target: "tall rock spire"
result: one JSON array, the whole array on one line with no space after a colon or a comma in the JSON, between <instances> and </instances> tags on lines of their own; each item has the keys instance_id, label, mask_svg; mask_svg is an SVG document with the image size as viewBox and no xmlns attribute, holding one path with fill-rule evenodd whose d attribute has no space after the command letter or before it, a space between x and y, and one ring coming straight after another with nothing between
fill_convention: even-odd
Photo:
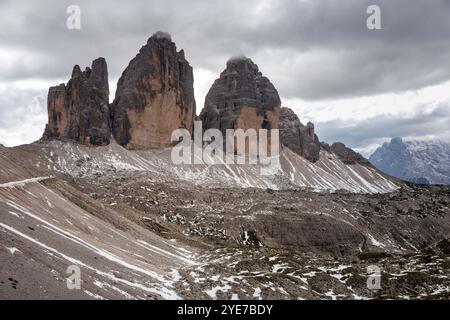
<instances>
[{"instance_id":1,"label":"tall rock spire","mask_svg":"<svg viewBox=\"0 0 450 320\"><path fill-rule=\"evenodd\" d=\"M111 135L110 126L109 97L108 74L106 62L104 58L99 58L93 61L91 68L87 67L83 72L77 64L73 69L72 76L67 85L63 84L50 88L48 95L48 123L44 134L44 138L49 139L65 139L72 140L87 145L97 146L109 144Z\"/></svg>"},{"instance_id":2,"label":"tall rock spire","mask_svg":"<svg viewBox=\"0 0 450 320\"><path fill-rule=\"evenodd\" d=\"M243 57L229 59L226 69L221 73L219 78L213 84L206 97L205 106L201 113L200 118L203 122L205 129L213 128L221 130L225 136L226 129L278 129L278 122L281 105L281 101L277 91L268 78L264 77L259 70L257 65L253 63L251 59Z\"/></svg>"},{"instance_id":3,"label":"tall rock spire","mask_svg":"<svg viewBox=\"0 0 450 320\"><path fill-rule=\"evenodd\" d=\"M129 149L140 149L163 148L171 146L171 134L175 129L182 128L192 131L196 108L193 84L193 70L185 58L183 50L177 52L176 46L169 34L162 32L156 32L140 50L136 57L129 63L118 82L115 99L111 107L113 118L112 130L116 141L121 145Z\"/></svg>"}]
</instances>

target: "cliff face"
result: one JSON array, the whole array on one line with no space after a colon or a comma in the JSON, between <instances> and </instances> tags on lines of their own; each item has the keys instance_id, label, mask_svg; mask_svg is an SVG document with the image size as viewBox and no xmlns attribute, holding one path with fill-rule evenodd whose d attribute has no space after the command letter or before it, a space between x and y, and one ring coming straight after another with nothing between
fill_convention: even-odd
<instances>
[{"instance_id":1,"label":"cliff face","mask_svg":"<svg viewBox=\"0 0 450 320\"><path fill-rule=\"evenodd\" d=\"M290 108L282 107L279 121L280 135L280 139L282 144L313 163L320 159L320 151L322 150L337 155L345 164L350 165L359 164L367 166L371 166L370 162L360 154L349 148L342 143L338 142L334 143L330 146L329 144L320 141L317 135L315 133L314 126L310 121L306 126L302 124L297 115Z\"/></svg>"},{"instance_id":2,"label":"cliff face","mask_svg":"<svg viewBox=\"0 0 450 320\"><path fill-rule=\"evenodd\" d=\"M259 70L257 65L247 58L238 58L227 61L227 66L218 79L214 82L207 95L205 101L205 106L200 115L204 128L207 129L213 128L221 130L225 137L226 129L243 129L244 131L248 129L278 129L279 116L281 105L281 101L277 91L268 78L264 77Z\"/></svg>"},{"instance_id":3,"label":"cliff face","mask_svg":"<svg viewBox=\"0 0 450 320\"><path fill-rule=\"evenodd\" d=\"M297 115L290 108L283 107L281 110L279 123L281 143L289 148L293 151L312 162L319 160L321 147L318 136L315 133L314 126L310 121L305 127L301 122Z\"/></svg>"},{"instance_id":4,"label":"cliff face","mask_svg":"<svg viewBox=\"0 0 450 320\"><path fill-rule=\"evenodd\" d=\"M49 88L47 107L48 107L48 123L44 135L44 139L66 139L73 140L82 144L96 146L109 144L111 133L110 126L109 93L107 64L104 58L100 58L93 61L91 68L87 68L82 72L77 64L73 69L72 75L67 85L63 84Z\"/></svg>"},{"instance_id":5,"label":"cliff face","mask_svg":"<svg viewBox=\"0 0 450 320\"><path fill-rule=\"evenodd\" d=\"M183 51L177 52L175 44L171 40L168 34L158 32L149 39L146 45L142 47L137 56L131 61L119 80L115 99L112 105L113 124L112 128L114 136L119 144L129 149L140 149L163 148L171 146L171 135L174 130L180 128L186 128L192 132L196 106L195 102L193 84L193 73L192 68L186 60Z\"/></svg>"}]
</instances>

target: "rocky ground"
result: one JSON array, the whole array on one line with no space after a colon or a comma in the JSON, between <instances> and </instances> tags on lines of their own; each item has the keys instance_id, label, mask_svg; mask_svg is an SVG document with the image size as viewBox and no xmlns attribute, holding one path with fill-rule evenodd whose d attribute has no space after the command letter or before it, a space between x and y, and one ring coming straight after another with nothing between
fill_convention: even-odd
<instances>
[{"instance_id":1,"label":"rocky ground","mask_svg":"<svg viewBox=\"0 0 450 320\"><path fill-rule=\"evenodd\" d=\"M450 299L450 262L448 241L435 241L440 237L448 236L449 198L450 187L408 185L394 193L368 195L343 192L319 193L302 190L280 191L254 189L238 190L185 190L156 183L144 183L138 179L128 180L122 176L108 182L100 180L96 182L79 179L72 180L71 184L91 197L127 216L132 212L135 222L168 239L174 238L204 249L197 257L199 265L178 270L175 285L179 294L184 298L205 299L419 299ZM370 274L369 266L379 267L381 288L377 290L368 289L367 284ZM413 224L410 229L401 227L402 223ZM393 227L388 233L382 233L386 226ZM440 221L442 229L436 227L436 221Z\"/></svg>"},{"instance_id":2,"label":"rocky ground","mask_svg":"<svg viewBox=\"0 0 450 320\"><path fill-rule=\"evenodd\" d=\"M20 147L15 158L10 149L5 151L0 186L0 297L16 299L30 298L49 299L59 298L82 299L334 299L449 299L450 290L449 253L450 208L450 187L405 185L391 193L351 193L343 190L319 192L297 187L278 190L263 188L212 188L173 179L164 180L165 172L158 174L148 163L148 170L138 170L125 162L126 156L114 158L116 166L86 166L85 161L70 163L74 157L56 158L56 149L47 154L39 154L39 148ZM67 266L75 263L81 266L83 281L81 291L68 291L65 283ZM368 289L367 282L378 278L374 271L379 270L380 289Z\"/></svg>"},{"instance_id":3,"label":"rocky ground","mask_svg":"<svg viewBox=\"0 0 450 320\"><path fill-rule=\"evenodd\" d=\"M158 232L168 225L187 236L207 242L213 245L236 245L240 244L309 251L327 254L338 257L357 254L362 251L389 251L401 253L417 250L424 248L447 236L450 226L449 187L439 186L423 186L407 185L395 192L384 194L357 194L345 192L320 193L298 189L281 191L256 189L219 189L183 188L142 180L137 175L132 179L118 176L114 179L100 177L94 181L82 178L72 180L72 184L83 192L120 212L127 212L131 207L139 218L137 222L148 226Z\"/></svg>"},{"instance_id":4,"label":"rocky ground","mask_svg":"<svg viewBox=\"0 0 450 320\"><path fill-rule=\"evenodd\" d=\"M405 255L397 255L374 253L361 254L353 258L335 259L319 255L292 252L283 250L222 248L213 251L205 255L206 263L195 268L181 271L177 285L185 298L224 299L327 299L331 300L350 299L450 299L450 259L448 255L431 253L421 253ZM370 276L375 277L371 268L379 268L380 289L369 289Z\"/></svg>"}]
</instances>

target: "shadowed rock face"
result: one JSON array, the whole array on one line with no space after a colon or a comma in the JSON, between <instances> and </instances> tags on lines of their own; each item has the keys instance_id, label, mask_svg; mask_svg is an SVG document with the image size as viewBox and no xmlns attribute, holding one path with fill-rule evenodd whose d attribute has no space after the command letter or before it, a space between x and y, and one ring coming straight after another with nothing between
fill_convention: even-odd
<instances>
[{"instance_id":1,"label":"shadowed rock face","mask_svg":"<svg viewBox=\"0 0 450 320\"><path fill-rule=\"evenodd\" d=\"M207 129L213 128L221 130L224 135L228 129L278 129L279 116L281 105L281 101L277 91L268 78L264 77L259 70L257 65L247 58L230 59L227 63L227 67L221 74L210 89L205 100L205 106L200 115L204 128Z\"/></svg>"},{"instance_id":2,"label":"shadowed rock face","mask_svg":"<svg viewBox=\"0 0 450 320\"><path fill-rule=\"evenodd\" d=\"M163 148L171 146L171 135L174 130L180 128L185 128L192 131L196 105L194 96L192 68L186 60L182 50L177 52L175 44L166 33L158 32L149 39L146 45L142 47L137 56L131 61L119 80L115 99L111 107L113 115L113 133L116 140L119 144L129 149L142 149Z\"/></svg>"},{"instance_id":3,"label":"shadowed rock face","mask_svg":"<svg viewBox=\"0 0 450 320\"><path fill-rule=\"evenodd\" d=\"M87 68L83 73L78 65L73 68L72 76L67 85L63 84L50 88L48 95L48 123L44 135L44 139L69 139L87 145L97 146L109 144L111 133L110 126L109 93L107 64L104 58L99 58L92 62L92 68Z\"/></svg>"},{"instance_id":4,"label":"shadowed rock face","mask_svg":"<svg viewBox=\"0 0 450 320\"><path fill-rule=\"evenodd\" d=\"M310 121L306 126L302 124L297 115L289 108L283 107L281 110L279 124L281 143L289 148L293 151L312 162L319 160L321 146L318 138L314 130L314 126Z\"/></svg>"}]
</instances>

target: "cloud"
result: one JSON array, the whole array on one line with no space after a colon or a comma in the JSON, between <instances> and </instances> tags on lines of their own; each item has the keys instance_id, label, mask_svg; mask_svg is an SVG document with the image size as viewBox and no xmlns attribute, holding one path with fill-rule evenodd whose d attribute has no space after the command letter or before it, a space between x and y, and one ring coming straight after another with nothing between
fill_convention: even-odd
<instances>
[{"instance_id":1,"label":"cloud","mask_svg":"<svg viewBox=\"0 0 450 320\"><path fill-rule=\"evenodd\" d=\"M226 62L230 57L243 54L258 64L262 72L272 80L284 101L301 104L289 106L318 123L328 121L328 128L335 125L334 133L339 135L342 121L364 122L368 118L387 117L385 112L375 111L393 107L386 103L385 95L399 96L449 81L450 40L450 2L446 0L434 0L432 4L422 0L401 1L397 0L250 0L246 1L154 0L117 1L103 0L77 0L82 16L82 30L70 30L66 29L67 7L75 3L71 0L37 0L0 1L0 86L13 83L41 82L52 85L68 81L73 65L87 66L97 57L105 57L108 64L111 92L115 91L116 80L139 49L154 32L161 30L169 32L179 49L184 49L188 60L194 68L196 97L199 113L209 86L225 67ZM0 116L1 140L5 141L6 130L25 121L36 121L20 113L28 107L34 97L46 95L47 88L19 88L17 92L2 91ZM371 31L366 28L366 7L372 4L381 5L382 30ZM359 107L343 107L348 113L347 121L341 116L343 112L339 101L355 100L366 104ZM396 117L406 108L396 104L398 112L390 115ZM363 146L354 136L349 145ZM45 111L45 101L41 100L41 109ZM369 142L368 138L362 136L362 141ZM28 135L23 142L30 142ZM322 117L316 119L321 110Z\"/></svg>"},{"instance_id":2,"label":"cloud","mask_svg":"<svg viewBox=\"0 0 450 320\"><path fill-rule=\"evenodd\" d=\"M21 90L16 87L7 87L0 85L0 144L7 146L13 146L38 140L42 136L47 120L47 115L45 105L46 97L41 90L31 89Z\"/></svg>"},{"instance_id":3,"label":"cloud","mask_svg":"<svg viewBox=\"0 0 450 320\"><path fill-rule=\"evenodd\" d=\"M447 0L435 0L432 5L424 1L378 0L382 10L382 30L372 32L366 28L366 7L374 1L357 0L283 1L173 1L149 1L139 0L131 2L91 1L83 0L77 1L82 13L82 30L76 31L65 29L66 7L73 2L44 0L34 4L21 0L1 2L0 9L2 13L0 47L27 53L27 64L17 63L1 75L0 80L28 77L63 77L74 64L88 65L97 56L106 56L113 77L118 77L130 59L151 34L159 30L168 30L180 48L184 48L190 61L196 67L218 72L230 56L243 53L255 60L275 83L283 97L311 99L338 98L408 90L439 83L450 78L450 68L444 68L450 58L450 20L448 16L450 5Z\"/></svg>"},{"instance_id":4,"label":"cloud","mask_svg":"<svg viewBox=\"0 0 450 320\"><path fill-rule=\"evenodd\" d=\"M419 106L414 114L383 115L370 118L356 122L349 120L340 120L340 119L323 122L319 122L315 124L321 140L329 142L341 141L366 154L373 150L376 146L395 137L403 137L409 139L423 140L425 139L450 140L450 99L439 103L434 106Z\"/></svg>"}]
</instances>

